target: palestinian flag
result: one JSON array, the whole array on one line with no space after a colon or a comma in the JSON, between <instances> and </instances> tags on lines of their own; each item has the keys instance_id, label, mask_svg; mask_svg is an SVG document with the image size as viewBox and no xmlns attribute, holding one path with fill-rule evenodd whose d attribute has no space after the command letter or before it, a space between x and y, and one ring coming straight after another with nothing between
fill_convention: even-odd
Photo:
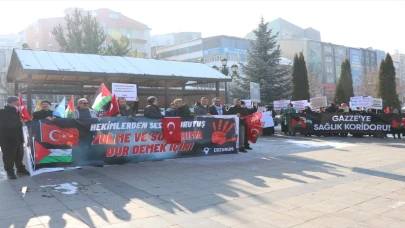
<instances>
[{"instance_id":1,"label":"palestinian flag","mask_svg":"<svg viewBox=\"0 0 405 228\"><path fill-rule=\"evenodd\" d=\"M392 120L392 128L396 129L397 130L405 129L405 118L404 118L400 121L402 122L397 122L396 120Z\"/></svg>"},{"instance_id":2,"label":"palestinian flag","mask_svg":"<svg viewBox=\"0 0 405 228\"><path fill-rule=\"evenodd\" d=\"M35 141L35 163L38 164L60 163L71 163L72 161L72 148L60 149L61 148L55 149L50 149L46 148L42 145L39 143Z\"/></svg>"},{"instance_id":3,"label":"palestinian flag","mask_svg":"<svg viewBox=\"0 0 405 228\"><path fill-rule=\"evenodd\" d=\"M104 84L105 83L101 83L101 84L97 91L95 95L95 99L93 104L91 108L97 112L99 112L101 109L102 111L103 106L108 103L112 99L112 95L110 91L108 90Z\"/></svg>"},{"instance_id":4,"label":"palestinian flag","mask_svg":"<svg viewBox=\"0 0 405 228\"><path fill-rule=\"evenodd\" d=\"M74 109L75 111L74 102L74 97L72 96L70 100L66 109L66 118L72 117L73 115Z\"/></svg>"}]
</instances>

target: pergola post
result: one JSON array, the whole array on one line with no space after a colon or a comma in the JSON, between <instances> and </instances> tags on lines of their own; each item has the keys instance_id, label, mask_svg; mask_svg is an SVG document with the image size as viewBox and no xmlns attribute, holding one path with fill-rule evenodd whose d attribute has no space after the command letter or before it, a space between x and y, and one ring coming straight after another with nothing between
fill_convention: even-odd
<instances>
[{"instance_id":1,"label":"pergola post","mask_svg":"<svg viewBox=\"0 0 405 228\"><path fill-rule=\"evenodd\" d=\"M165 82L165 94L164 92L165 96L165 106L164 106L166 110L169 106L169 99L168 90L169 86L168 88L168 84L167 80L163 81Z\"/></svg>"},{"instance_id":2,"label":"pergola post","mask_svg":"<svg viewBox=\"0 0 405 228\"><path fill-rule=\"evenodd\" d=\"M32 110L32 90L31 92L32 88L32 74L30 74L28 75L27 86L27 109L30 114Z\"/></svg>"},{"instance_id":3,"label":"pergola post","mask_svg":"<svg viewBox=\"0 0 405 228\"><path fill-rule=\"evenodd\" d=\"M215 84L216 90L216 97L220 97L220 82L216 82Z\"/></svg>"},{"instance_id":4,"label":"pergola post","mask_svg":"<svg viewBox=\"0 0 405 228\"><path fill-rule=\"evenodd\" d=\"M17 97L18 93L18 89L19 85L18 82L15 82L14 85L14 93Z\"/></svg>"},{"instance_id":5,"label":"pergola post","mask_svg":"<svg viewBox=\"0 0 405 228\"><path fill-rule=\"evenodd\" d=\"M80 95L82 99L86 94L84 91L84 84L81 84L80 86L81 90L80 93L81 91Z\"/></svg>"}]
</instances>

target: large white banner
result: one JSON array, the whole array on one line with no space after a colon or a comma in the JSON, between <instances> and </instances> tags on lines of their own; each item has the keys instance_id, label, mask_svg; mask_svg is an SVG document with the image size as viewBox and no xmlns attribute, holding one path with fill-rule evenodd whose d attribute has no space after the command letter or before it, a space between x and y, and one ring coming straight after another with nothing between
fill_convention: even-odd
<instances>
[{"instance_id":1,"label":"large white banner","mask_svg":"<svg viewBox=\"0 0 405 228\"><path fill-rule=\"evenodd\" d=\"M137 95L137 85L135 84L114 83L112 83L112 84L112 93L116 95L117 98L123 97L124 98L128 101L136 101Z\"/></svg>"},{"instance_id":2,"label":"large white banner","mask_svg":"<svg viewBox=\"0 0 405 228\"><path fill-rule=\"evenodd\" d=\"M324 97L320 97L310 98L310 101L312 109L318 109L322 107L327 107L327 97L323 96Z\"/></svg>"},{"instance_id":3,"label":"large white banner","mask_svg":"<svg viewBox=\"0 0 405 228\"><path fill-rule=\"evenodd\" d=\"M290 100L277 100L279 101L274 101L274 110L288 109L286 108L288 108L288 104L291 103Z\"/></svg>"},{"instance_id":4,"label":"large white banner","mask_svg":"<svg viewBox=\"0 0 405 228\"><path fill-rule=\"evenodd\" d=\"M293 108L296 110L304 110L306 106L310 106L309 105L307 100L301 100L299 101L292 101L291 103L293 104Z\"/></svg>"}]
</instances>

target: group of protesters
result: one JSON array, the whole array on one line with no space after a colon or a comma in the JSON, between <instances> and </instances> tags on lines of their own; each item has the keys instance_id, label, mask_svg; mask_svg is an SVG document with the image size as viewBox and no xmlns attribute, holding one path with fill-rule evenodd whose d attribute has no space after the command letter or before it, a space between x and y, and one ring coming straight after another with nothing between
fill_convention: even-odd
<instances>
[{"instance_id":1,"label":"group of protesters","mask_svg":"<svg viewBox=\"0 0 405 228\"><path fill-rule=\"evenodd\" d=\"M291 131L289 127L290 123L289 122L289 114L298 113L310 114L313 113L359 113L363 114L368 113L375 113L378 111L374 109L370 109L364 110L359 107L353 110L345 103L338 105L333 104L335 103L330 103L327 108L321 108L315 111L312 110L311 107L307 106L302 111L298 111L294 108L292 103L288 103L287 109L281 109L280 113L282 116L281 125L282 129L281 129L284 134L290 136L296 136L296 133ZM331 136L340 135L340 137L347 137L349 133L341 133L339 134L314 134L319 137L322 136L326 137L327 136ZM396 130L392 130L392 134L394 139L401 139L402 134ZM389 110L384 112L386 114L392 113L395 114L401 114L400 109L394 109L391 113L389 106L384 110ZM381 134L369 134L369 136L377 137L381 137ZM352 135L356 137L360 137L364 134L359 134L353 133ZM303 134L306 136L311 136L311 134ZM386 136L386 134L383 135Z\"/></svg>"},{"instance_id":2,"label":"group of protesters","mask_svg":"<svg viewBox=\"0 0 405 228\"><path fill-rule=\"evenodd\" d=\"M147 99L147 105L144 109L144 118L160 119L165 116L170 117L180 117L184 118L193 116L230 115L235 115L239 117L239 152L247 152L246 150L252 149L249 144L247 138L247 129L244 117L257 112L257 104L251 109L247 108L245 103L240 99L234 99L234 105L229 108L222 103L219 97L213 98L211 105L206 97L202 97L194 106L194 113L193 115L188 105L184 103L182 99L175 99L170 105L163 115L158 104L158 99L152 96ZM22 127L27 120L21 120L19 97L13 96L7 98L7 103L3 109L0 109L0 145L3 157L4 166L8 179L16 179L18 175L30 175L24 166L22 161L24 156L23 147L24 142L23 137ZM77 119L96 118L102 116L104 112L109 110L111 102L106 104L101 112L97 112L90 108L90 102L85 98L80 98L71 118ZM40 101L41 109L33 113L33 120L47 120L52 121L57 118L51 108L51 102L47 100ZM130 117L134 116L138 113L139 99L128 106L125 98L118 98L119 112L114 116L118 117L125 116Z\"/></svg>"}]
</instances>

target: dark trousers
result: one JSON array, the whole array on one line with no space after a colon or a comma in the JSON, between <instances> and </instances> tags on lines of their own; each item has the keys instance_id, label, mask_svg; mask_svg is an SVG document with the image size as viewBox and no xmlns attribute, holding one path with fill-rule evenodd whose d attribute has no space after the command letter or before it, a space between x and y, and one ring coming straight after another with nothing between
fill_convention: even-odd
<instances>
[{"instance_id":1,"label":"dark trousers","mask_svg":"<svg viewBox=\"0 0 405 228\"><path fill-rule=\"evenodd\" d=\"M244 125L245 130L244 141L244 147L247 148L251 145L249 143L248 140L248 133L249 135L247 124Z\"/></svg>"},{"instance_id":2,"label":"dark trousers","mask_svg":"<svg viewBox=\"0 0 405 228\"><path fill-rule=\"evenodd\" d=\"M3 154L2 158L3 158L4 167L5 171L9 172L7 171L13 172L14 170L14 164L17 169L23 168L24 167L23 163L23 159L24 153L23 146L20 144L3 143L1 147L2 152Z\"/></svg>"}]
</instances>

